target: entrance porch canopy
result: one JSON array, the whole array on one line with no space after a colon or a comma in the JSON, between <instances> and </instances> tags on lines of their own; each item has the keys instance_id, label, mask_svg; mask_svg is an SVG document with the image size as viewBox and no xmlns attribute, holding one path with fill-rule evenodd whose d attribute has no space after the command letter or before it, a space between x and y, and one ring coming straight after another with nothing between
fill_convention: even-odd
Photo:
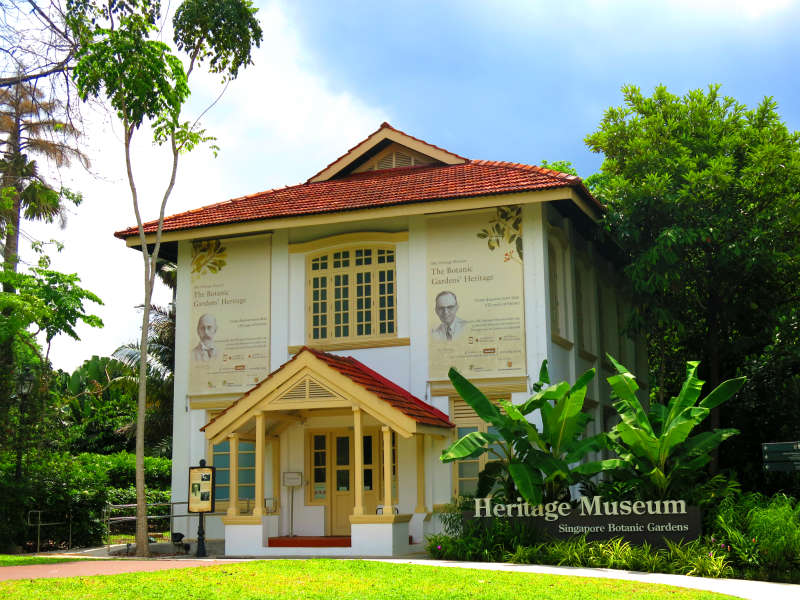
<instances>
[{"instance_id":1,"label":"entrance porch canopy","mask_svg":"<svg viewBox=\"0 0 800 600\"><path fill-rule=\"evenodd\" d=\"M219 444L232 434L252 434L255 418L260 413L273 413L272 427L285 428L284 422L292 423L305 420L312 410L345 408L360 409L405 438L418 434L442 435L454 426L445 414L387 379L352 357L343 357L303 347L297 354L214 418L201 429L212 444Z\"/></svg>"},{"instance_id":2,"label":"entrance porch canopy","mask_svg":"<svg viewBox=\"0 0 800 600\"><path fill-rule=\"evenodd\" d=\"M303 347L296 355L246 393L202 428L209 443L216 445L228 439L240 438L262 440L256 446L256 489L257 501L253 516L262 515L263 491L264 440L268 436L275 437L292 424L305 422L311 415L339 414L352 411L354 426L356 493L354 516L363 514L363 485L359 480L361 476L362 413L366 413L380 424L384 439L384 453L391 452L390 436L392 431L405 438L417 437L418 459L418 481L423 478L422 439L425 434L440 437L448 433L454 426L445 414L387 379L352 357L343 357ZM384 498L391 506L391 458L389 454L384 459L386 489ZM237 453L234 449L231 454L231 485L235 487ZM418 489L419 504L424 505L423 489ZM235 503L231 503L230 516L236 513Z\"/></svg>"}]
</instances>

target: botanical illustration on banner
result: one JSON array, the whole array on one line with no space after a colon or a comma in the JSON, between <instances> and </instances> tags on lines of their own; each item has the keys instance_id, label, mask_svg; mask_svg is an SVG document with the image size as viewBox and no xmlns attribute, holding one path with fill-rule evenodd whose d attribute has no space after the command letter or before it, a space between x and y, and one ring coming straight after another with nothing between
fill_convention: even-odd
<instances>
[{"instance_id":1,"label":"botanical illustration on banner","mask_svg":"<svg viewBox=\"0 0 800 600\"><path fill-rule=\"evenodd\" d=\"M427 226L429 373L431 379L446 379L449 368L453 367L470 377L480 378L521 376L526 374L524 328L521 216L519 207L501 207L492 211L429 218Z\"/></svg>"},{"instance_id":2,"label":"botanical illustration on banner","mask_svg":"<svg viewBox=\"0 0 800 600\"><path fill-rule=\"evenodd\" d=\"M192 245L191 294L192 310L189 354L190 370L190 394L243 392L266 377L269 371L269 319L270 239L262 236L238 239L194 241Z\"/></svg>"}]
</instances>

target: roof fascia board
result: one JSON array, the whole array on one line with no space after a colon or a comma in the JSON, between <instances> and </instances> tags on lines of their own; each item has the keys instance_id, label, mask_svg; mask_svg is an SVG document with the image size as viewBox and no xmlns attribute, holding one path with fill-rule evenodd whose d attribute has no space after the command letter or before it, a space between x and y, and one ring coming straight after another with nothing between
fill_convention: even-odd
<instances>
[{"instance_id":1,"label":"roof fascia board","mask_svg":"<svg viewBox=\"0 0 800 600\"><path fill-rule=\"evenodd\" d=\"M387 128L381 128L330 166L307 181L311 183L325 181L330 179L384 140L387 139L402 145L449 165L466 163L466 159L412 138L396 130Z\"/></svg>"},{"instance_id":2,"label":"roof fascia board","mask_svg":"<svg viewBox=\"0 0 800 600\"><path fill-rule=\"evenodd\" d=\"M257 220L240 223L223 224L162 233L162 242L239 236L283 229L339 223L428 214L435 214L519 204L531 204L562 200L571 200L593 220L598 221L598 212L582 199L576 191L568 186L558 188L482 196L425 201L382 207L375 207L330 213L305 215ZM138 248L140 244L138 235L126 238L126 246ZM148 234L147 243L153 242L154 234Z\"/></svg>"}]
</instances>

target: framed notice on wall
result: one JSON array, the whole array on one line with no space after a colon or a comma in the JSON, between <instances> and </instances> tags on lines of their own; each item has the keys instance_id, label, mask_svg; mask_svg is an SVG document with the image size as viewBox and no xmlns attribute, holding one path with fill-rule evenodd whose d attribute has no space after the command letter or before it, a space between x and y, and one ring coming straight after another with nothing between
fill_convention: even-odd
<instances>
[{"instance_id":1,"label":"framed notice on wall","mask_svg":"<svg viewBox=\"0 0 800 600\"><path fill-rule=\"evenodd\" d=\"M215 468L210 466L189 467L189 492L188 511L192 513L206 513L215 511L215 496L214 492Z\"/></svg>"}]
</instances>

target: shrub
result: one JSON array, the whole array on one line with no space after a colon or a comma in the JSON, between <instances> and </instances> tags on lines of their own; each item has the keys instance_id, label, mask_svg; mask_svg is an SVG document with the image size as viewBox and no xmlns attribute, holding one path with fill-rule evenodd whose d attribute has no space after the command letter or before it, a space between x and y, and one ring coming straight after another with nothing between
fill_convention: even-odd
<instances>
[{"instance_id":1,"label":"shrub","mask_svg":"<svg viewBox=\"0 0 800 600\"><path fill-rule=\"evenodd\" d=\"M135 485L135 454L120 452L115 454L101 457L105 462L109 478L109 486L119 488L124 488ZM171 460L167 458L155 457L144 457L145 481L147 487L160 490L169 489L171 482Z\"/></svg>"},{"instance_id":2,"label":"shrub","mask_svg":"<svg viewBox=\"0 0 800 600\"><path fill-rule=\"evenodd\" d=\"M73 547L102 543L105 532L103 511L107 503L131 503L135 501L134 483L135 459L133 455L122 453L109 456L86 453L73 457L67 453L33 452L26 453L22 479L16 481L14 457L11 453L0 453L0 540L6 545L18 545L30 550L36 550L36 528L27 525L29 511L41 509L43 522L64 521L64 524L43 526L41 530L42 549L66 546L70 536L70 529L66 516L71 515L71 534ZM169 478L171 467L169 459L145 458L148 502L169 501ZM169 507L161 507L155 510L169 511Z\"/></svg>"},{"instance_id":3,"label":"shrub","mask_svg":"<svg viewBox=\"0 0 800 600\"><path fill-rule=\"evenodd\" d=\"M64 524L41 527L43 548L66 543L70 534L66 516L72 515L72 545L87 545L101 540L103 536L102 512L106 502L107 480L105 472L91 455L74 458L65 453L38 453L30 452L26 457L24 476L21 481L15 481L13 462L8 455L0 458L0 486L4 490L0 502L0 539L11 540L14 544L35 550L36 528L27 525L28 513L32 510L42 510L42 522L64 521ZM31 521L38 520L34 514Z\"/></svg>"},{"instance_id":4,"label":"shrub","mask_svg":"<svg viewBox=\"0 0 800 600\"><path fill-rule=\"evenodd\" d=\"M781 493L769 498L757 493L749 493L723 499L718 513L714 529L714 541L720 551L724 551L738 567L756 577L795 581L800 580L800 502Z\"/></svg>"}]
</instances>

